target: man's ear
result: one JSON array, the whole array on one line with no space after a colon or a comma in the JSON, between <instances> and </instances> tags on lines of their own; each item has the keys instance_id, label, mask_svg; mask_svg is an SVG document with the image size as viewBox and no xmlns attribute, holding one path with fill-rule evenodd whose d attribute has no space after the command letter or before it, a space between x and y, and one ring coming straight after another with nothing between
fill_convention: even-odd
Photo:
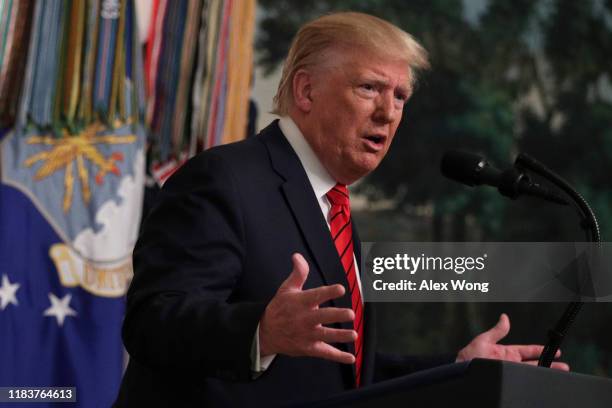
<instances>
[{"instance_id":1,"label":"man's ear","mask_svg":"<svg viewBox=\"0 0 612 408\"><path fill-rule=\"evenodd\" d=\"M292 85L294 104L296 108L304 113L310 112L312 105L312 73L304 69L300 69L294 74Z\"/></svg>"}]
</instances>

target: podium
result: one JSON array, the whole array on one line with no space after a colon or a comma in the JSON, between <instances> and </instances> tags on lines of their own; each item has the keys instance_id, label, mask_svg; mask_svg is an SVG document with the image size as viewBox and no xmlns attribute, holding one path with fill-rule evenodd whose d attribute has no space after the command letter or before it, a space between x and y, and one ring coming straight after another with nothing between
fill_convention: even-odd
<instances>
[{"instance_id":1,"label":"podium","mask_svg":"<svg viewBox=\"0 0 612 408\"><path fill-rule=\"evenodd\" d=\"M468 363L461 363L442 366L375 384L371 386L337 395L321 401L312 402L300 406L323 408L349 407L353 408L378 407L424 407L431 408L466 407L489 408L499 407L508 408L542 408L553 407L608 408L612 407L612 380L604 378L515 363L483 359L475 359Z\"/></svg>"}]
</instances>

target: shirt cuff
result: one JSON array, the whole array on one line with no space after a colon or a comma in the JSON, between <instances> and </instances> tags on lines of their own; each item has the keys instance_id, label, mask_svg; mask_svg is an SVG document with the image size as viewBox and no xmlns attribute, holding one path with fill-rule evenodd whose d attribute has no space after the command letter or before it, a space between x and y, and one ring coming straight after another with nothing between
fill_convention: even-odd
<instances>
[{"instance_id":1,"label":"shirt cuff","mask_svg":"<svg viewBox=\"0 0 612 408\"><path fill-rule=\"evenodd\" d=\"M255 335L253 339L251 350L251 364L252 378L255 379L259 377L270 365L276 356L276 354L271 355L263 357L260 356L259 329L259 323L256 329Z\"/></svg>"}]
</instances>

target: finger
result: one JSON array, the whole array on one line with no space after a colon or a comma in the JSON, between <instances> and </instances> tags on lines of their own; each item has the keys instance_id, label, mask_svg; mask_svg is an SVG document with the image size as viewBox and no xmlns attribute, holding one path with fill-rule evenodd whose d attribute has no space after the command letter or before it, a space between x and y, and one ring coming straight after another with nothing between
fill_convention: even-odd
<instances>
[{"instance_id":1,"label":"finger","mask_svg":"<svg viewBox=\"0 0 612 408\"><path fill-rule=\"evenodd\" d=\"M279 289L284 291L291 290L301 290L307 278L309 271L309 267L307 262L300 253L294 253L291 258L292 260L293 268L291 273L287 279L282 283Z\"/></svg>"},{"instance_id":2,"label":"finger","mask_svg":"<svg viewBox=\"0 0 612 408\"><path fill-rule=\"evenodd\" d=\"M539 345L513 345L509 346L506 346L512 349L520 355L522 360L534 359L538 359L542 352L545 346ZM561 350L557 350L555 354L554 358L560 358L561 354Z\"/></svg>"},{"instance_id":3,"label":"finger","mask_svg":"<svg viewBox=\"0 0 612 408\"><path fill-rule=\"evenodd\" d=\"M307 355L345 364L351 364L355 363L355 359L354 355L350 353L344 352L328 344L323 342L317 342L311 349Z\"/></svg>"},{"instance_id":4,"label":"finger","mask_svg":"<svg viewBox=\"0 0 612 408\"><path fill-rule=\"evenodd\" d=\"M563 371L570 371L570 367L567 363L561 362L554 362L551 364L551 368Z\"/></svg>"},{"instance_id":5,"label":"finger","mask_svg":"<svg viewBox=\"0 0 612 408\"><path fill-rule=\"evenodd\" d=\"M497 323L494 327L478 336L480 338L492 343L497 343L502 339L509 333L510 329L510 322L508 316L504 313L502 313Z\"/></svg>"},{"instance_id":6,"label":"finger","mask_svg":"<svg viewBox=\"0 0 612 408\"><path fill-rule=\"evenodd\" d=\"M303 291L302 294L304 301L311 306L317 306L330 300L343 296L345 292L345 290L343 286L339 284L334 284L336 285L323 286Z\"/></svg>"},{"instance_id":7,"label":"finger","mask_svg":"<svg viewBox=\"0 0 612 408\"><path fill-rule=\"evenodd\" d=\"M570 371L570 368L568 364L563 362L553 362L550 368L559 370L564 371ZM528 361L523 361L522 363L535 366L538 366L538 361L536 360L530 360Z\"/></svg>"},{"instance_id":8,"label":"finger","mask_svg":"<svg viewBox=\"0 0 612 408\"><path fill-rule=\"evenodd\" d=\"M328 324L353 321L355 317L355 314L352 309L344 308L326 307L313 310L308 322L314 325L319 324Z\"/></svg>"},{"instance_id":9,"label":"finger","mask_svg":"<svg viewBox=\"0 0 612 408\"><path fill-rule=\"evenodd\" d=\"M513 345L508 347L514 350L519 354L522 360L538 359L542 352L544 347L540 345Z\"/></svg>"},{"instance_id":10,"label":"finger","mask_svg":"<svg viewBox=\"0 0 612 408\"><path fill-rule=\"evenodd\" d=\"M343 343L354 342L357 338L357 332L353 330L347 329L336 329L323 326L320 326L318 332L318 339L324 342L329 343Z\"/></svg>"}]
</instances>

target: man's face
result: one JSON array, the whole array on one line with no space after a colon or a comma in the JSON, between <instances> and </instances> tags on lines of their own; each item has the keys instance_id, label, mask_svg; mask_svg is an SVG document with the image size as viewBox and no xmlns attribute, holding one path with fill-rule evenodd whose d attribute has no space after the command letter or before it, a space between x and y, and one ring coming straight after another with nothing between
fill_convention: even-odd
<instances>
[{"instance_id":1,"label":"man's face","mask_svg":"<svg viewBox=\"0 0 612 408\"><path fill-rule=\"evenodd\" d=\"M410 96L409 73L406 62L396 60L382 59L371 54L360 53L353 51L345 51L332 57L338 62L332 62L330 67L323 67L315 71L312 77L311 101L311 109L308 115L308 132L304 133L307 140L332 177L344 184L350 184L369 173L377 167L387 152L400 122L404 105Z\"/></svg>"}]
</instances>

